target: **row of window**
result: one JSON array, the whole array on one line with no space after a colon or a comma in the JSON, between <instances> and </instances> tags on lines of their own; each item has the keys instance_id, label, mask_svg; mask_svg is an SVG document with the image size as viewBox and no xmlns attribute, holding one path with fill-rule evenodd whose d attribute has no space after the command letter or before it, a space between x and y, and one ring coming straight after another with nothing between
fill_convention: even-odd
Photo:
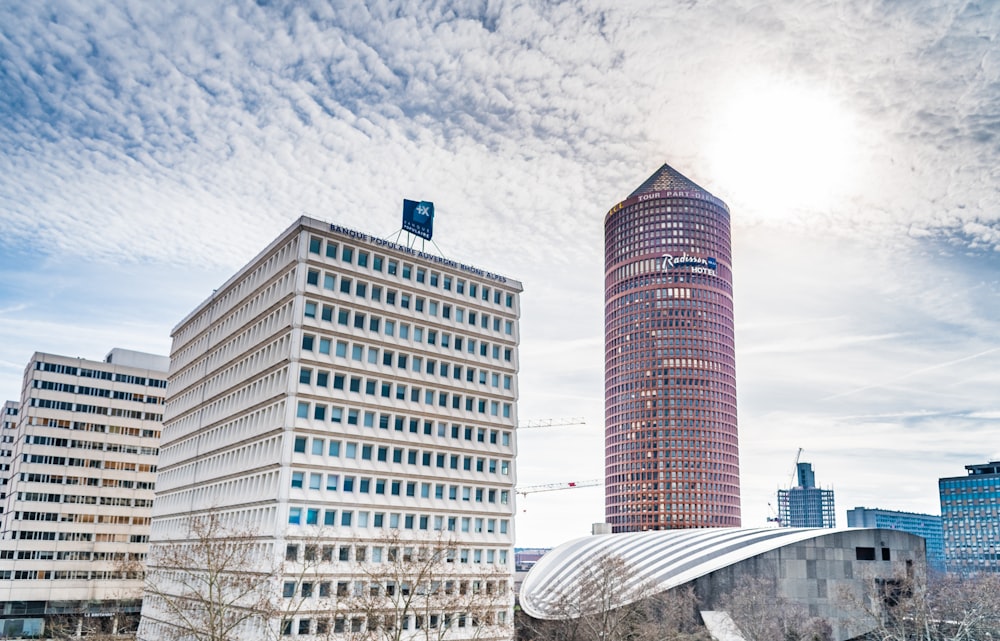
<instances>
[{"instance_id":1,"label":"row of window","mask_svg":"<svg viewBox=\"0 0 1000 641\"><path fill-rule=\"evenodd\" d=\"M454 282L456 294L464 295L467 291L469 298L478 299L489 302L492 293L493 304L500 305L502 299L504 305L509 308L513 308L513 294L509 293L504 294L500 289L495 288L491 291L489 287L459 278L455 279L450 275L444 274L405 262L401 264L397 259L389 258L345 245L341 247L338 243L311 235L309 243L309 253L317 255L324 254L328 258L337 260L339 251L339 257L342 262L370 269L375 272L384 273L390 276L399 276L404 280L412 280L421 284L426 283L433 287L440 287L446 291L451 291Z\"/></svg>"},{"instance_id":2,"label":"row of window","mask_svg":"<svg viewBox=\"0 0 1000 641\"><path fill-rule=\"evenodd\" d=\"M22 457L22 462L31 463L77 467L85 467L97 469L110 469L145 472L156 472L157 465L137 463L133 461L117 461L111 460L89 459L48 455L29 454L25 453Z\"/></svg>"},{"instance_id":3,"label":"row of window","mask_svg":"<svg viewBox=\"0 0 1000 641\"><path fill-rule=\"evenodd\" d=\"M28 418L30 425L37 425L57 428L100 433L117 434L147 438L160 439L160 430L91 423L46 417L32 416Z\"/></svg>"},{"instance_id":4,"label":"row of window","mask_svg":"<svg viewBox=\"0 0 1000 641\"><path fill-rule=\"evenodd\" d=\"M103 552L81 551L54 551L50 549L42 550L16 550L5 549L0 551L0 559L37 560L98 561L123 561L129 559L144 561L147 555L142 552Z\"/></svg>"},{"instance_id":5,"label":"row of window","mask_svg":"<svg viewBox=\"0 0 1000 641\"><path fill-rule=\"evenodd\" d=\"M344 581L283 581L282 597L293 598L298 596L302 598L355 597L393 597L398 593L403 596L409 596L412 590L417 593L436 593L445 596L476 594L483 593L490 595L504 594L507 590L507 581L453 580L435 581L433 586L427 585L415 587L405 581L397 586L396 581L388 580L384 582Z\"/></svg>"},{"instance_id":6,"label":"row of window","mask_svg":"<svg viewBox=\"0 0 1000 641\"><path fill-rule=\"evenodd\" d=\"M503 333L509 336L513 335L514 321L474 310L455 306L390 288L341 275L339 279L339 288L337 273L308 270L307 275L307 285L319 287L322 276L322 289L330 291L337 291L363 299L407 310L407 314L418 313L431 317L463 323L486 330ZM332 322L336 312L338 323L344 325L349 324L349 309L344 307L335 310L333 306L322 304L313 300L306 300L304 308L305 317L314 319L318 317L325 321ZM362 322L355 327L364 328Z\"/></svg>"},{"instance_id":7,"label":"row of window","mask_svg":"<svg viewBox=\"0 0 1000 641\"><path fill-rule=\"evenodd\" d=\"M81 485L95 487L113 487L127 489L150 490L155 489L155 483L146 481L135 481L127 479L122 479L78 476L65 476L52 474L32 473L22 473L18 476L20 481L69 485Z\"/></svg>"},{"instance_id":8,"label":"row of window","mask_svg":"<svg viewBox=\"0 0 1000 641\"><path fill-rule=\"evenodd\" d=\"M499 344L491 344L485 341L478 341L478 352L480 356L508 362L512 360L513 349ZM302 349L306 351L317 351L322 354L330 354L334 343L332 338L310 334L303 334ZM463 342L463 337L453 337L447 333L440 333L441 347L453 346L456 351L461 351L464 344L468 354L476 354L477 340L470 338ZM382 323L382 318L373 316L368 319L369 331L378 332L380 327L384 328L383 332L388 336L394 336L397 330L395 321L387 319ZM413 326L413 341L419 343L425 342L430 345L438 345L438 330L428 330L425 336L425 327ZM410 324L399 322L398 333L400 339L410 339ZM346 358L348 344L343 341L337 341L335 355ZM363 328L365 324L365 313L355 312L355 327Z\"/></svg>"},{"instance_id":9,"label":"row of window","mask_svg":"<svg viewBox=\"0 0 1000 641\"><path fill-rule=\"evenodd\" d=\"M452 485L434 484L423 482L418 485L416 481L362 477L346 475L341 479L340 475L331 473L293 471L290 483L292 489L327 490L382 495L415 497L419 494L421 498L432 498L444 500L458 501L460 496L462 501L469 501L505 504L509 503L509 490ZM494 462L491 458L491 471L495 472ZM508 469L505 465L500 469ZM483 471L480 464L479 471Z\"/></svg>"},{"instance_id":10,"label":"row of window","mask_svg":"<svg viewBox=\"0 0 1000 641\"><path fill-rule=\"evenodd\" d=\"M41 445L77 449L82 449L148 455L158 455L158 448L126 444L110 443L94 441L30 435L25 438L25 444Z\"/></svg>"},{"instance_id":11,"label":"row of window","mask_svg":"<svg viewBox=\"0 0 1000 641\"><path fill-rule=\"evenodd\" d=\"M382 529L387 528L394 530L410 530L491 533L508 534L509 521L505 519L458 517L452 516L391 513L345 510L339 510L292 506L289 510L288 524L293 525L316 525Z\"/></svg>"},{"instance_id":12,"label":"row of window","mask_svg":"<svg viewBox=\"0 0 1000 641\"><path fill-rule=\"evenodd\" d=\"M506 625L507 617L506 611L501 610L496 612L487 612L481 622L478 616L470 613L441 613L409 615L399 621L391 620L387 614L384 620L377 617L350 617L340 616L333 618L331 628L331 619L326 617L313 620L307 617L283 620L281 626L281 636L299 635L320 636L328 635L331 631L336 634L370 634L378 632L377 638L381 638L384 629L389 639L397 626L402 630L441 630L440 637L438 632L427 638L440 638L445 631L458 628L500 625Z\"/></svg>"},{"instance_id":13,"label":"row of window","mask_svg":"<svg viewBox=\"0 0 1000 641\"><path fill-rule=\"evenodd\" d=\"M116 408L99 405L93 405L43 399L32 397L29 406L42 408L62 410L81 413L88 413L153 421L162 422L162 414Z\"/></svg>"},{"instance_id":14,"label":"row of window","mask_svg":"<svg viewBox=\"0 0 1000 641\"><path fill-rule=\"evenodd\" d=\"M15 571L5 570L0 570L0 580L93 580L138 579L142 578L142 573L126 571L72 570L61 571L47 570L19 570Z\"/></svg>"},{"instance_id":15,"label":"row of window","mask_svg":"<svg viewBox=\"0 0 1000 641\"><path fill-rule=\"evenodd\" d=\"M331 423L345 423L345 408L339 406L307 401L297 401L296 416L303 419L311 418L320 421L326 421L328 413ZM486 399L477 399L466 395L464 404L466 412L473 412L477 410L479 414L486 414L511 418L512 404ZM360 416L365 427L375 427L375 413L352 408L346 408L346 424L358 425ZM438 391L436 394L439 407L448 407L449 392ZM377 381L369 379L365 382L365 394L375 397ZM451 408L461 410L463 397L459 394L450 394ZM435 390L423 390L423 400L425 404L434 405ZM410 401L420 402L421 387L412 387L410 391ZM389 415L382 413L379 417L379 428L389 429ZM389 398L390 389L383 384L379 389L382 397ZM395 422L396 431L401 431L403 417L396 415ZM360 392L360 378L355 390L352 379L351 391Z\"/></svg>"},{"instance_id":16,"label":"row of window","mask_svg":"<svg viewBox=\"0 0 1000 641\"><path fill-rule=\"evenodd\" d=\"M116 373L112 376L111 372L102 371L46 362L36 362L36 370L89 378L99 379L151 387L166 388L167 380L142 377L131 375Z\"/></svg>"},{"instance_id":17,"label":"row of window","mask_svg":"<svg viewBox=\"0 0 1000 641\"><path fill-rule=\"evenodd\" d=\"M156 404L164 404L164 397L96 387L85 386L59 382L35 379L32 386L37 389L43 389L73 394L85 395Z\"/></svg>"},{"instance_id":18,"label":"row of window","mask_svg":"<svg viewBox=\"0 0 1000 641\"><path fill-rule=\"evenodd\" d=\"M334 439L328 440L314 436L308 451L315 455L384 462L403 463L428 467L434 466L440 469L449 469L484 472L499 473L505 475L509 474L509 461L492 458L465 456L428 450L406 449L399 447L391 448L387 445L377 445L365 443L346 442L342 450L342 442ZM300 453L307 453L307 436L296 436L293 445L293 452ZM471 428L467 428L466 434L471 435Z\"/></svg>"},{"instance_id":19,"label":"row of window","mask_svg":"<svg viewBox=\"0 0 1000 641\"><path fill-rule=\"evenodd\" d=\"M108 533L74 532L36 531L22 530L13 532L12 539L21 540L76 541L86 541L126 543L148 543L149 535L124 534Z\"/></svg>"},{"instance_id":20,"label":"row of window","mask_svg":"<svg viewBox=\"0 0 1000 641\"><path fill-rule=\"evenodd\" d=\"M17 501L27 501L74 504L86 504L131 507L152 507L152 499L141 499L128 497L98 496L74 494L67 495L52 493L30 492L17 492Z\"/></svg>"},{"instance_id":21,"label":"row of window","mask_svg":"<svg viewBox=\"0 0 1000 641\"><path fill-rule=\"evenodd\" d=\"M425 560L427 554L443 554L444 561L448 563L475 564L499 564L506 565L508 561L508 550L449 547L441 552L413 546L388 546L342 545L338 546L309 544L302 545L294 543L286 545L285 560L291 562L345 562L356 561L362 563L407 563Z\"/></svg>"},{"instance_id":22,"label":"row of window","mask_svg":"<svg viewBox=\"0 0 1000 641\"><path fill-rule=\"evenodd\" d=\"M118 515L66 513L39 512L33 511L16 511L13 520L60 522L89 523L136 525L150 525L150 517Z\"/></svg>"}]
</instances>

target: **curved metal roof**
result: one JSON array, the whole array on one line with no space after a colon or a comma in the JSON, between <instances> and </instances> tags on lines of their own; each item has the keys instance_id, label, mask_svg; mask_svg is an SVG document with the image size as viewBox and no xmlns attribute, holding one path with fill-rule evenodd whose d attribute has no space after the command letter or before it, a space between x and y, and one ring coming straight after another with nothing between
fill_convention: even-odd
<instances>
[{"instance_id":1,"label":"curved metal roof","mask_svg":"<svg viewBox=\"0 0 1000 641\"><path fill-rule=\"evenodd\" d=\"M570 541L550 551L537 562L522 583L519 604L528 615L542 619L563 619L580 614L568 615L564 604L568 602L580 603L578 587L593 563L609 554L623 560L630 573L623 584L616 587L612 608L626 605L651 593L658 593L684 584L719 569L787 545L844 531L844 529L814 528L714 528L658 531L592 536Z\"/></svg>"}]
</instances>

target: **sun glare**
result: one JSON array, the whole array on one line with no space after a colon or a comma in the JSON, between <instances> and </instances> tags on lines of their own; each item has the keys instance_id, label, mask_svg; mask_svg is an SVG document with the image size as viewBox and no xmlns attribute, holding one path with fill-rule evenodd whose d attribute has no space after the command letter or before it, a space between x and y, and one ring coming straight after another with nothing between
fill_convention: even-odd
<instances>
[{"instance_id":1,"label":"sun glare","mask_svg":"<svg viewBox=\"0 0 1000 641\"><path fill-rule=\"evenodd\" d=\"M835 205L837 200L844 197L852 182L852 155L856 147L854 127L848 114L828 95L798 87L759 83L733 92L713 117L713 141L709 150L714 176L732 200L759 216L767 218L778 217L798 211L824 211Z\"/></svg>"}]
</instances>

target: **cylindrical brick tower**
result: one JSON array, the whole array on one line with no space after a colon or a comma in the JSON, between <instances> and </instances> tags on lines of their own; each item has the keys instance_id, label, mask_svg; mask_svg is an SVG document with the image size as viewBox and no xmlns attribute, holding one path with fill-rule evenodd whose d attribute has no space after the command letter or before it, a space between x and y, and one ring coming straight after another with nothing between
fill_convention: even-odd
<instances>
[{"instance_id":1,"label":"cylindrical brick tower","mask_svg":"<svg viewBox=\"0 0 1000 641\"><path fill-rule=\"evenodd\" d=\"M735 374L730 218L726 204L665 164L626 199L611 208L605 219L605 295L606 519L614 532L704 527L741 526Z\"/></svg>"}]
</instances>

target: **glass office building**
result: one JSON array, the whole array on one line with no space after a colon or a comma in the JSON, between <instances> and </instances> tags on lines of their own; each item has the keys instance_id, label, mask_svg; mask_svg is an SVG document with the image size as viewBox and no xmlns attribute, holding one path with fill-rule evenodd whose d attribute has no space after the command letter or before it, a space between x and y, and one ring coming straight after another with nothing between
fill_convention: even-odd
<instances>
[{"instance_id":1,"label":"glass office building","mask_svg":"<svg viewBox=\"0 0 1000 641\"><path fill-rule=\"evenodd\" d=\"M1000 571L1000 520L997 515L1000 504L1000 460L983 464L965 465L968 475L939 479L939 489L946 570L962 574Z\"/></svg>"},{"instance_id":2,"label":"glass office building","mask_svg":"<svg viewBox=\"0 0 1000 641\"><path fill-rule=\"evenodd\" d=\"M926 556L929 569L942 573L945 567L943 535L941 517L935 515L871 508L858 507L847 511L848 527L889 529L905 531L922 537L926 542Z\"/></svg>"}]
</instances>

